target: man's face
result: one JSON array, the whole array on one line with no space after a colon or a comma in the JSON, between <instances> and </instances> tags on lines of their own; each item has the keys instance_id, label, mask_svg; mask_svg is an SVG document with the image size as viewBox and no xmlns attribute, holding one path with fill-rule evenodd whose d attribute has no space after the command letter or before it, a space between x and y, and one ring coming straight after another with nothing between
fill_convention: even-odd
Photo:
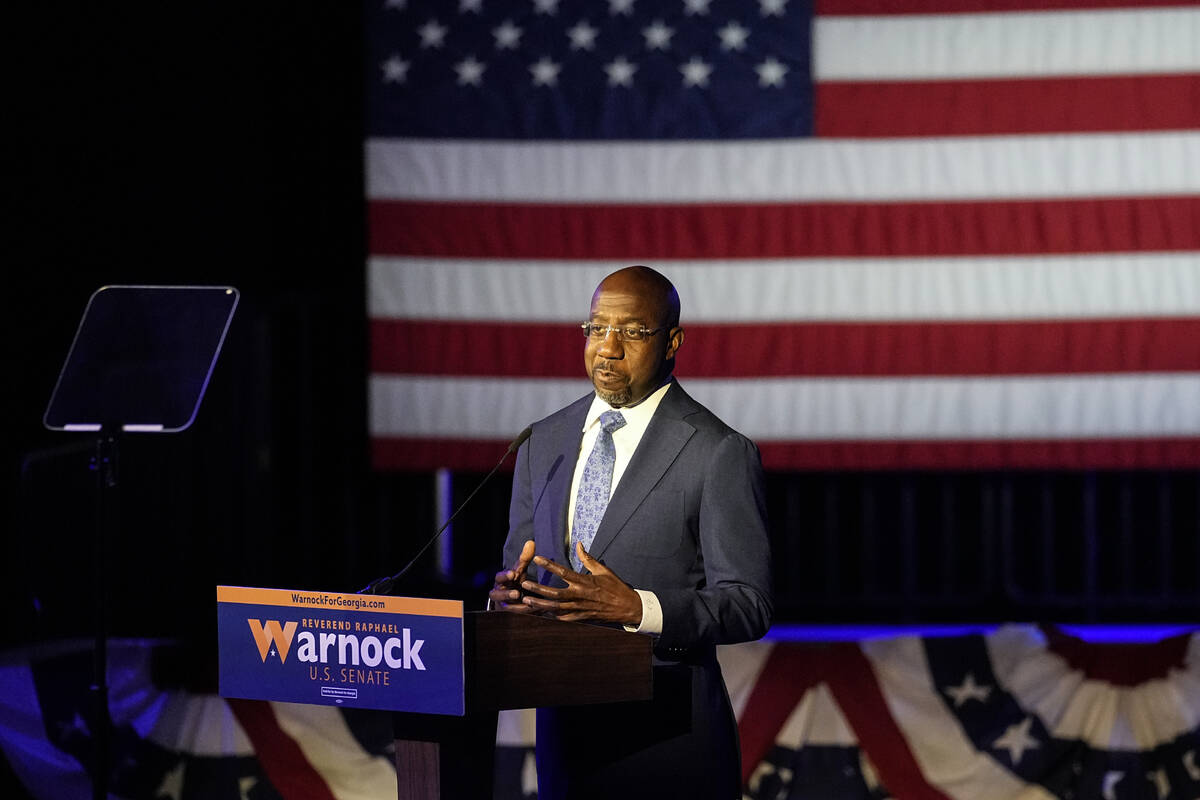
<instances>
[{"instance_id":1,"label":"man's face","mask_svg":"<svg viewBox=\"0 0 1200 800\"><path fill-rule=\"evenodd\" d=\"M585 349L585 368L599 396L611 405L617 407L632 405L643 399L666 380L669 372L667 361L673 357L682 339L681 328L660 331L641 341L622 341L615 332L610 332L602 339L587 338ZM602 283L593 297L589 319L593 322L609 325L642 325L651 330L662 327L665 323L665 303L638 281L627 279L619 272Z\"/></svg>"}]
</instances>

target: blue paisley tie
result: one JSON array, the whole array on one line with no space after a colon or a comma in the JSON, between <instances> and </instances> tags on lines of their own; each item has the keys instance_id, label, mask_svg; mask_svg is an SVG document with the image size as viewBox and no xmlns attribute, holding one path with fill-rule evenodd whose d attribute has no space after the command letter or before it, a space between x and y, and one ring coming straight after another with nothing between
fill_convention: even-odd
<instances>
[{"instance_id":1,"label":"blue paisley tie","mask_svg":"<svg viewBox=\"0 0 1200 800\"><path fill-rule=\"evenodd\" d=\"M575 541L582 542L585 550L589 552L597 529L610 499L613 470L615 463L615 449L612 433L627 424L618 411L607 411L600 415L601 430L585 465L577 493L571 538L570 559L575 571L582 571L583 567L576 554Z\"/></svg>"}]
</instances>

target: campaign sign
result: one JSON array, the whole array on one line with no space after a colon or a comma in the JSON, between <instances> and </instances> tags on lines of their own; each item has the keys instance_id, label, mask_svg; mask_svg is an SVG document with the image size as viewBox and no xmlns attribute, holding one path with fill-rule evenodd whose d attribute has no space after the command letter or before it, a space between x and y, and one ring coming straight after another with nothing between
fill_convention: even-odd
<instances>
[{"instance_id":1,"label":"campaign sign","mask_svg":"<svg viewBox=\"0 0 1200 800\"><path fill-rule=\"evenodd\" d=\"M459 601L257 588L217 586L220 689L222 696L462 716L465 712L464 683L463 604Z\"/></svg>"}]
</instances>

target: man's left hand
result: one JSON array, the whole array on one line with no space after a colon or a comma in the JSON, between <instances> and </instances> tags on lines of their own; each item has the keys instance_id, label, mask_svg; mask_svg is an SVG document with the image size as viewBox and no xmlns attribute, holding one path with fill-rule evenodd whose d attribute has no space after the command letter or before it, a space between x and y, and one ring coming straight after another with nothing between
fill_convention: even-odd
<instances>
[{"instance_id":1,"label":"man's left hand","mask_svg":"<svg viewBox=\"0 0 1200 800\"><path fill-rule=\"evenodd\" d=\"M592 574L582 574L542 556L535 556L534 563L563 579L568 586L557 588L527 580L520 585L527 593L521 601L535 610L568 621L596 621L615 622L635 627L641 623L642 603L640 596L614 573L587 553L581 543L576 542L578 559Z\"/></svg>"}]
</instances>

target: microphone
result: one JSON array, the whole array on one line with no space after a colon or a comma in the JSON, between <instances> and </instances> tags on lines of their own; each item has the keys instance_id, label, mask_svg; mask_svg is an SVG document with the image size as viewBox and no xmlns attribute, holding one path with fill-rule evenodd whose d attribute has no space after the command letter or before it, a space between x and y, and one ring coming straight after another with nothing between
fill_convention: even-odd
<instances>
[{"instance_id":1,"label":"microphone","mask_svg":"<svg viewBox=\"0 0 1200 800\"><path fill-rule=\"evenodd\" d=\"M508 456L516 452L525 441L529 439L532 433L532 426L525 428L510 444L505 452L493 468L480 482L471 493L454 511L430 539L426 542L409 563L392 576L377 578L358 592L364 594L388 594L392 587L393 583L405 575L424 553L440 536L444 531L480 490L492 477L498 470Z\"/></svg>"}]
</instances>

